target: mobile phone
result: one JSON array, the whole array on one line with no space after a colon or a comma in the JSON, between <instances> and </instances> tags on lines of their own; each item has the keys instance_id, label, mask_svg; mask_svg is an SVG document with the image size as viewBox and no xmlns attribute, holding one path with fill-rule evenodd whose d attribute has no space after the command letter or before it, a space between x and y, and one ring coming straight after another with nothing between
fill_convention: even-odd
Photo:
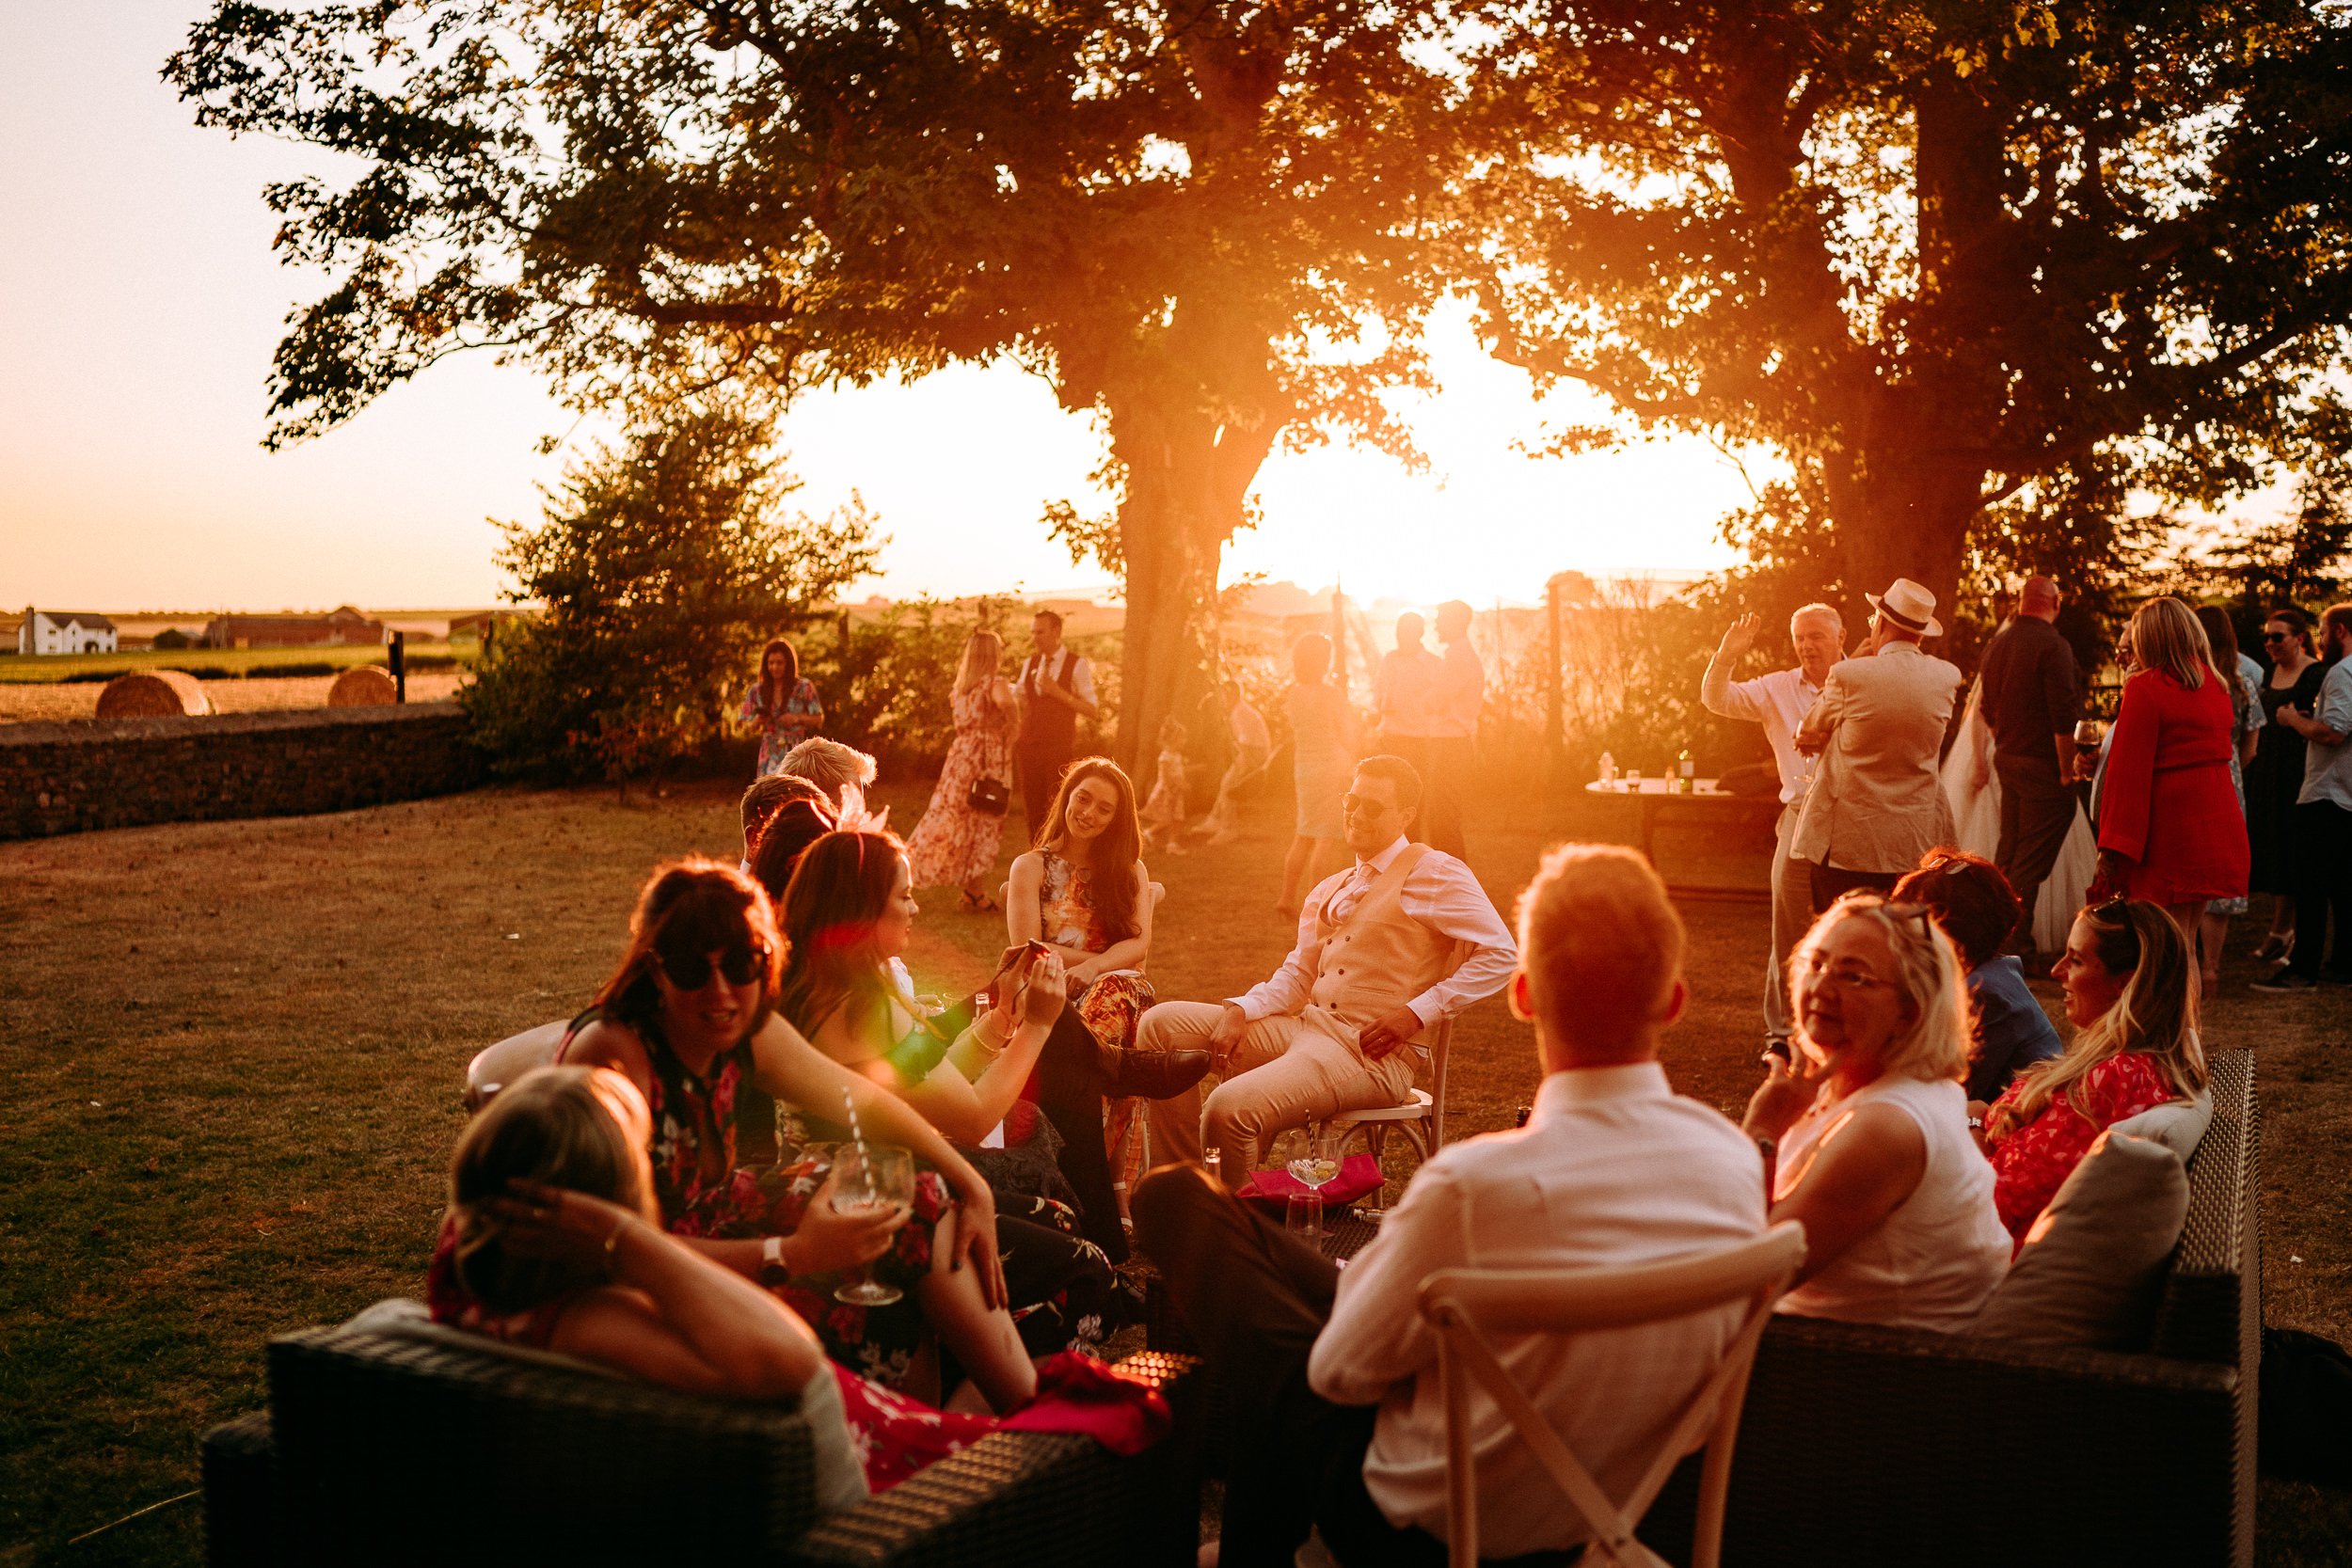
<instances>
[{"instance_id":1,"label":"mobile phone","mask_svg":"<svg viewBox=\"0 0 2352 1568\"><path fill-rule=\"evenodd\" d=\"M1038 939L1031 939L1022 944L1007 947L1001 954L995 972L1002 974L1009 971L1027 954L1043 954L1052 950L1049 944Z\"/></svg>"}]
</instances>

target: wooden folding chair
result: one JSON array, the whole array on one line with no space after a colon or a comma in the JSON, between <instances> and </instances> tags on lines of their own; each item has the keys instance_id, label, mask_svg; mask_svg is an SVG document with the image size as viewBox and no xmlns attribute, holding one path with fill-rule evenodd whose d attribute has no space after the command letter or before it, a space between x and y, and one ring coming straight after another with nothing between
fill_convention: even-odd
<instances>
[{"instance_id":1,"label":"wooden folding chair","mask_svg":"<svg viewBox=\"0 0 2352 1568\"><path fill-rule=\"evenodd\" d=\"M1668 1568L1663 1560L1635 1538L1634 1528L1684 1453L1707 1432L1692 1568L1717 1568L1733 1447L1754 1355L1774 1303L1802 1264L1805 1248L1802 1225L1785 1220L1751 1242L1701 1255L1632 1268L1560 1271L1448 1269L1430 1274L1420 1286L1420 1310L1437 1333L1447 1435L1448 1532L1452 1568L1475 1568L1479 1559L1476 1483L1470 1409L1471 1386L1482 1386L1591 1528L1588 1560L1630 1568ZM1630 1493L1620 1501L1610 1498L1510 1375L1487 1342L1486 1334L1574 1334L1668 1321L1745 1299L1747 1317L1714 1371L1690 1402Z\"/></svg>"}]
</instances>

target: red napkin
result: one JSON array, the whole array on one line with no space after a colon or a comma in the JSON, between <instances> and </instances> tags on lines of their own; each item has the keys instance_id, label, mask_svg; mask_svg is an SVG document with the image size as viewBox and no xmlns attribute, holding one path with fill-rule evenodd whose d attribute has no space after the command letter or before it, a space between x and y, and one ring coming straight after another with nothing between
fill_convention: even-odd
<instances>
[{"instance_id":1,"label":"red napkin","mask_svg":"<svg viewBox=\"0 0 2352 1568\"><path fill-rule=\"evenodd\" d=\"M1367 1151L1345 1156L1336 1176L1319 1190L1327 1211L1357 1201L1380 1188L1384 1180L1378 1163ZM1236 1196L1279 1210L1286 1208L1290 1196L1311 1190L1283 1170L1257 1170L1236 1192Z\"/></svg>"},{"instance_id":2,"label":"red napkin","mask_svg":"<svg viewBox=\"0 0 2352 1568\"><path fill-rule=\"evenodd\" d=\"M1133 1456L1167 1435L1173 1416L1163 1394L1089 1357L1065 1352L1045 1358L1037 1364L1039 1388L1035 1398L999 1423L1000 1430L1074 1433L1092 1437L1116 1455Z\"/></svg>"}]
</instances>

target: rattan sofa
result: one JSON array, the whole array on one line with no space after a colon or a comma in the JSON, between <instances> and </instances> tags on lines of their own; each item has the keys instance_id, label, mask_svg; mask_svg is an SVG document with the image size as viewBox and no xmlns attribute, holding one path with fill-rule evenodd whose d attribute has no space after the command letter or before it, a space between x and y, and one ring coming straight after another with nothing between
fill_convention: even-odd
<instances>
[{"instance_id":1,"label":"rattan sofa","mask_svg":"<svg viewBox=\"0 0 2352 1568\"><path fill-rule=\"evenodd\" d=\"M269 1345L270 1407L214 1430L203 1441L203 1474L210 1562L220 1568L272 1564L655 1564L659 1563L972 1565L1191 1564L1199 1520L1198 1418L1189 1358L1148 1351L1122 1365L1168 1393L1178 1418L1173 1433L1143 1455L1120 1460L1083 1436L1000 1432L856 1508L818 1521L814 1515L815 1450L809 1425L798 1413L727 1403L465 1347L342 1328L291 1333Z\"/></svg>"},{"instance_id":2,"label":"rattan sofa","mask_svg":"<svg viewBox=\"0 0 2352 1568\"><path fill-rule=\"evenodd\" d=\"M1730 1485L1723 1560L1745 1568L1835 1564L2250 1564L2253 1550L2256 1408L2261 1331L2258 1126L2252 1055L2240 1050L2214 1058L2214 1117L2188 1165L2191 1198L2183 1238L2163 1281L2153 1331L2144 1352L2098 1352L1783 1318L1766 1333L1749 1388ZM1670 1554L1687 1535L1693 1478L1689 1465L1654 1507L1645 1537Z\"/></svg>"}]
</instances>

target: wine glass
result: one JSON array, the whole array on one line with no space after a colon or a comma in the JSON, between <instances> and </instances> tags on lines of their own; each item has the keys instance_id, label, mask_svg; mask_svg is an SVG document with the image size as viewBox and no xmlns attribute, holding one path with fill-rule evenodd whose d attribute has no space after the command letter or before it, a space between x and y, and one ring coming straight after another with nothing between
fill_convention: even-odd
<instances>
[{"instance_id":1,"label":"wine glass","mask_svg":"<svg viewBox=\"0 0 2352 1568\"><path fill-rule=\"evenodd\" d=\"M912 1153L903 1148L853 1142L841 1146L834 1164L832 1205L837 1213L866 1217L912 1209L914 1177ZM834 1293L837 1301L866 1307L880 1307L899 1301L904 1294L898 1287L871 1278L869 1266L852 1269Z\"/></svg>"},{"instance_id":2,"label":"wine glass","mask_svg":"<svg viewBox=\"0 0 2352 1568\"><path fill-rule=\"evenodd\" d=\"M1284 1134L1280 1151L1287 1170L1292 1177L1311 1191L1318 1191L1338 1175L1339 1164L1337 1146L1323 1127L1311 1126Z\"/></svg>"}]
</instances>

